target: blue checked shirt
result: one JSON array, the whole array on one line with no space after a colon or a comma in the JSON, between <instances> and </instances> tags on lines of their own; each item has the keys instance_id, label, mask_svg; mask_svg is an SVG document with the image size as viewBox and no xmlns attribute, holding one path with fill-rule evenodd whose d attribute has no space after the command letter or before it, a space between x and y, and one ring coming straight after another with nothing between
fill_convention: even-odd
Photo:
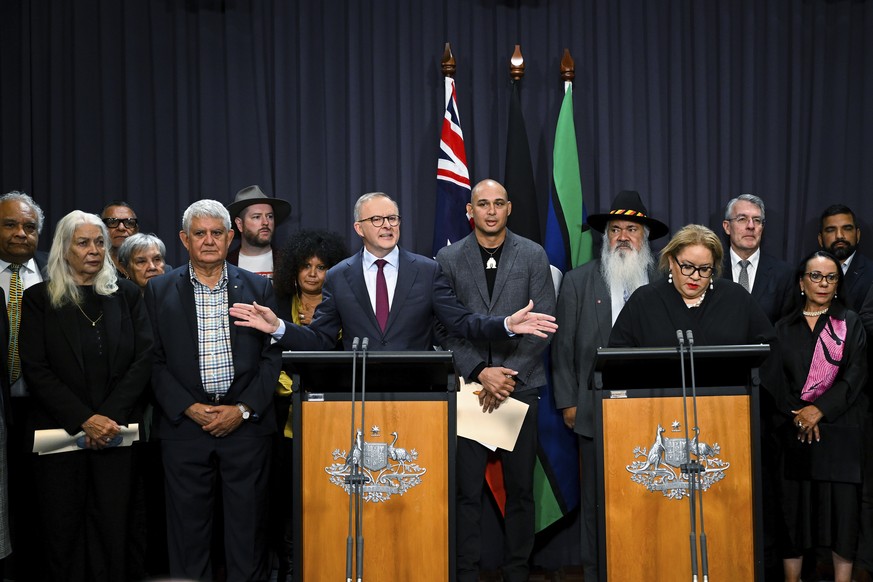
<instances>
[{"instance_id":1,"label":"blue checked shirt","mask_svg":"<svg viewBox=\"0 0 873 582\"><path fill-rule=\"evenodd\" d=\"M189 264L190 280L194 289L199 343L199 363L201 378L204 389L216 403L224 396L231 386L234 374L230 335L229 311L227 286L228 282L226 263L223 269L222 275L215 287L211 289L198 280L192 266Z\"/></svg>"}]
</instances>

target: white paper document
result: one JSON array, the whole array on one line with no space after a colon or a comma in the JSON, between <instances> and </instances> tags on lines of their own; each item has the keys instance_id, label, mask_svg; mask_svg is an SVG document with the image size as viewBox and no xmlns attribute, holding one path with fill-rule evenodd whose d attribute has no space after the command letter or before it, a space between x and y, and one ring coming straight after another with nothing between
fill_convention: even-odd
<instances>
[{"instance_id":1,"label":"white paper document","mask_svg":"<svg viewBox=\"0 0 873 582\"><path fill-rule=\"evenodd\" d=\"M75 435L70 436L65 429L57 429L35 430L33 452L41 455L83 450L85 433L81 431ZM139 440L139 425L135 423L126 427L122 426L119 434L120 440L116 446L129 446L134 442Z\"/></svg>"},{"instance_id":2,"label":"white paper document","mask_svg":"<svg viewBox=\"0 0 873 582\"><path fill-rule=\"evenodd\" d=\"M498 408L490 413L484 412L479 402L477 392L484 389L479 383L468 383L460 377L460 390L457 395L457 435L463 437L474 440L492 450L499 448L509 451L513 450L527 412L529 405L513 398L508 398L502 402Z\"/></svg>"}]
</instances>

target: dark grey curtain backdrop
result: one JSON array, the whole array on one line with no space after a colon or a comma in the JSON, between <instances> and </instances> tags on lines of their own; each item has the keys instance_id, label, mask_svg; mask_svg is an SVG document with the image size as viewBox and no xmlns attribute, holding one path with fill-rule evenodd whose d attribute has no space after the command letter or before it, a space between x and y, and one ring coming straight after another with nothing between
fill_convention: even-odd
<instances>
[{"instance_id":1,"label":"dark grey curtain backdrop","mask_svg":"<svg viewBox=\"0 0 873 582\"><path fill-rule=\"evenodd\" d=\"M168 241L174 263L181 261L177 236L180 213L191 201L206 196L228 202L236 190L253 182L293 203L293 214L282 230L324 226L345 234L356 248L351 222L351 203L364 191L383 190L398 198L403 216L402 244L416 251L429 253L443 89L439 63L444 41L450 41L458 61L457 90L472 179L502 177L509 96L508 61L515 43L521 43L527 66L522 97L543 213L550 181L552 140L561 94L559 63L564 46L576 59L575 112L584 192L589 211L602 211L620 188L641 190L651 212L676 227L694 221L718 227L725 200L741 192L758 193L769 203L765 247L792 260L813 245L816 216L825 205L842 200L859 212L865 232L873 217L873 2L808 0L682 1L619 0L368 2L266 0L104 1L3 0L0 11L0 190L22 189L34 195L48 214L42 245L46 246L56 220L73 208L98 210L107 199L125 198L133 204L147 229Z\"/></svg>"},{"instance_id":2,"label":"dark grey curtain backdrop","mask_svg":"<svg viewBox=\"0 0 873 582\"><path fill-rule=\"evenodd\" d=\"M724 202L742 192L757 193L768 203L765 248L792 261L814 245L818 212L832 202L847 202L861 217L866 245L873 254L873 93L873 0L540 0L341 1L331 0L1 0L0 13L0 190L22 189L33 195L48 214L40 246L48 249L55 222L73 208L98 211L108 199L125 198L137 209L145 231L154 231L168 243L172 264L183 261L177 234L183 209L201 196L228 202L239 188L255 183L292 203L293 212L279 234L305 227L326 227L344 234L356 249L350 206L361 193L382 189L398 199L403 217L402 245L424 254L430 253L443 86L439 63L445 41L451 41L457 60L457 91L472 180L503 176L510 86L508 68L514 44L521 43L528 69L520 91L544 220L550 180L553 135L562 93L558 64L566 46L576 59L575 116L585 200L591 212L606 210L617 190L639 189L652 214L676 227L693 221L719 228ZM535 560L554 567L579 561L574 542L547 544ZM551 535L573 540L570 526ZM485 561L499 560L499 542Z\"/></svg>"}]
</instances>

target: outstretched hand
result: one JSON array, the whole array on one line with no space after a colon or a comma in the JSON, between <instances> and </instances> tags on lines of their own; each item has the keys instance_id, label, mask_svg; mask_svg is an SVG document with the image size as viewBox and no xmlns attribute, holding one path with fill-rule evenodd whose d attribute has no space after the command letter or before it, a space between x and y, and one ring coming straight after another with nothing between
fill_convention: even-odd
<instances>
[{"instance_id":1,"label":"outstretched hand","mask_svg":"<svg viewBox=\"0 0 873 582\"><path fill-rule=\"evenodd\" d=\"M527 306L509 316L506 321L508 329L514 334L519 335L528 334L532 334L538 337L547 338L549 333L553 333L557 330L558 326L555 322L555 317L547 314L537 313L532 311L534 304L531 299Z\"/></svg>"},{"instance_id":2,"label":"outstretched hand","mask_svg":"<svg viewBox=\"0 0 873 582\"><path fill-rule=\"evenodd\" d=\"M279 328L279 319L271 309L253 302L252 304L238 303L233 304L229 311L230 315L235 318L234 324L238 326L249 327L253 328L268 334L271 334Z\"/></svg>"}]
</instances>

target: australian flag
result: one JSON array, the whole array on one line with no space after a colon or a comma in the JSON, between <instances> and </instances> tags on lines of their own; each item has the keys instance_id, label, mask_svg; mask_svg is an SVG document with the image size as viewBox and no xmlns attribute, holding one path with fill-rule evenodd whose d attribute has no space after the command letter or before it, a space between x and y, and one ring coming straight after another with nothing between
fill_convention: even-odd
<instances>
[{"instance_id":1,"label":"australian flag","mask_svg":"<svg viewBox=\"0 0 873 582\"><path fill-rule=\"evenodd\" d=\"M472 228L470 218L466 212L466 205L470 199L471 188L464 143L457 107L454 78L446 76L445 81L445 112L442 125L437 173L437 190L433 245L433 256L441 248L459 240L469 234Z\"/></svg>"}]
</instances>

